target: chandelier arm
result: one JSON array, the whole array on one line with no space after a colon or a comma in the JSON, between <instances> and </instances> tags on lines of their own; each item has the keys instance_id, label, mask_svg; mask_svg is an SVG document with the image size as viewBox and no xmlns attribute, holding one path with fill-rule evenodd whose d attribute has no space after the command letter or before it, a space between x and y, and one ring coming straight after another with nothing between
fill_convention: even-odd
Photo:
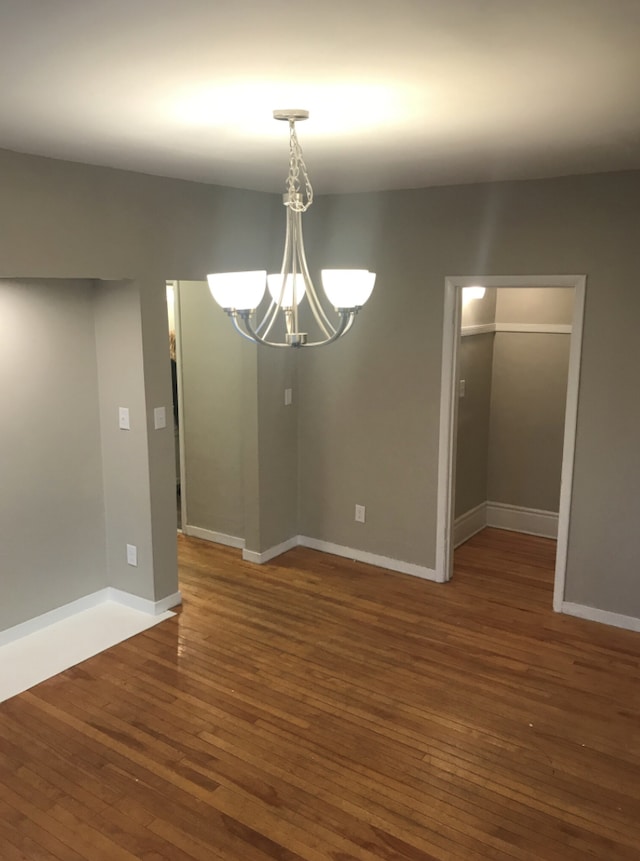
<instances>
[{"instance_id":1,"label":"chandelier arm","mask_svg":"<svg viewBox=\"0 0 640 861\"><path fill-rule=\"evenodd\" d=\"M263 337L267 336L277 318L278 311L280 310L280 307L276 301L272 299L260 323L256 328L256 332L260 333L265 326L267 324Z\"/></svg>"},{"instance_id":2,"label":"chandelier arm","mask_svg":"<svg viewBox=\"0 0 640 861\"><path fill-rule=\"evenodd\" d=\"M332 343L348 332L352 326L359 308L339 309L340 321L333 334L325 340L312 342L303 342L292 344L270 341L258 334L251 323L249 311L237 311L231 310L227 312L231 318L237 331L246 339L254 343L272 347L291 347L300 348L322 346ZM238 322L238 316L247 330L245 331L241 328Z\"/></svg>"},{"instance_id":3,"label":"chandelier arm","mask_svg":"<svg viewBox=\"0 0 640 861\"><path fill-rule=\"evenodd\" d=\"M328 320L313 288L313 283L309 280L307 283L307 293L309 297L309 304L316 322L326 337L328 338L332 337L336 330L335 326Z\"/></svg>"},{"instance_id":4,"label":"chandelier arm","mask_svg":"<svg viewBox=\"0 0 640 861\"><path fill-rule=\"evenodd\" d=\"M309 297L309 303L314 317L317 323L327 338L331 337L336 330L335 327L328 318L321 304L314 286L310 275L306 258L300 213L295 213L295 217L294 221L295 227L295 234L294 249L297 251L301 272L307 288L307 293Z\"/></svg>"},{"instance_id":5,"label":"chandelier arm","mask_svg":"<svg viewBox=\"0 0 640 861\"><path fill-rule=\"evenodd\" d=\"M292 331L298 334L299 330L298 305L296 301L296 293L295 288L298 271L298 265L297 256L295 253L295 235L294 237L294 252L292 256L290 275L292 279L292 306L291 313L286 315L287 323L292 325ZM282 292L284 292L285 284L285 280L289 273L282 278ZM291 334L291 327L286 330Z\"/></svg>"},{"instance_id":6,"label":"chandelier arm","mask_svg":"<svg viewBox=\"0 0 640 861\"><path fill-rule=\"evenodd\" d=\"M287 207L285 242L281 268L281 284L280 293L278 301L273 299L263 318L255 331L260 334L266 323L266 328L262 336L264 339L268 336L277 318L277 315L282 306L282 302L284 297L285 287L284 279L293 255L293 245L291 236L290 219L291 210Z\"/></svg>"},{"instance_id":7,"label":"chandelier arm","mask_svg":"<svg viewBox=\"0 0 640 861\"><path fill-rule=\"evenodd\" d=\"M312 342L308 342L299 346L306 347L311 347L324 346L332 343L339 339L342 335L346 334L352 326L358 309L339 309L341 319L333 334L325 340Z\"/></svg>"},{"instance_id":8,"label":"chandelier arm","mask_svg":"<svg viewBox=\"0 0 640 861\"><path fill-rule=\"evenodd\" d=\"M246 328L247 332L244 332L240 329L238 329L244 336L253 342L266 346L275 347L282 347L289 348L291 344L271 341L260 335L257 331L251 324L249 312L240 312L240 316L242 317L243 323Z\"/></svg>"},{"instance_id":9,"label":"chandelier arm","mask_svg":"<svg viewBox=\"0 0 640 861\"><path fill-rule=\"evenodd\" d=\"M256 337L252 334L248 334L240 325L238 321L238 316L242 319L244 324L247 325L247 321L249 312L245 313L237 311L233 309L226 310L226 312L231 319L236 331L244 338L255 344L256 342Z\"/></svg>"}]
</instances>

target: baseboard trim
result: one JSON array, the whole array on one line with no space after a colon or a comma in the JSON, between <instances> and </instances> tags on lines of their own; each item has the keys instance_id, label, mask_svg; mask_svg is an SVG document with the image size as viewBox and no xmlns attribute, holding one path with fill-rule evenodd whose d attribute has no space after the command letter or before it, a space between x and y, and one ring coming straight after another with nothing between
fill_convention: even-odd
<instances>
[{"instance_id":1,"label":"baseboard trim","mask_svg":"<svg viewBox=\"0 0 640 861\"><path fill-rule=\"evenodd\" d=\"M483 502L461 515L455 520L453 533L454 543L454 548L456 548L486 527L487 523L486 502Z\"/></svg>"},{"instance_id":2,"label":"baseboard trim","mask_svg":"<svg viewBox=\"0 0 640 861\"><path fill-rule=\"evenodd\" d=\"M159 615L177 606L181 605L182 601L182 597L180 591L175 592L158 601L152 601L112 587L108 587L106 591L108 592L107 600L111 600L129 608L151 615Z\"/></svg>"},{"instance_id":3,"label":"baseboard trim","mask_svg":"<svg viewBox=\"0 0 640 861\"><path fill-rule=\"evenodd\" d=\"M486 505L486 525L492 527L550 538L557 538L558 532L558 512L553 512L488 501Z\"/></svg>"},{"instance_id":4,"label":"baseboard trim","mask_svg":"<svg viewBox=\"0 0 640 861\"><path fill-rule=\"evenodd\" d=\"M405 574L437 582L437 578L435 570L417 564L404 561L320 540L305 536L298 536L299 545L330 554L339 556Z\"/></svg>"},{"instance_id":5,"label":"baseboard trim","mask_svg":"<svg viewBox=\"0 0 640 861\"><path fill-rule=\"evenodd\" d=\"M436 572L432 569L412 563L325 541L306 536L298 535L261 553L244 549L241 557L246 561L256 564L264 564L279 555L298 546L307 547L307 548L376 566L389 570L437 582Z\"/></svg>"},{"instance_id":6,"label":"baseboard trim","mask_svg":"<svg viewBox=\"0 0 640 861\"><path fill-rule=\"evenodd\" d=\"M113 601L129 608L143 612L151 616L159 615L181 603L181 593L177 592L156 602L142 598L112 587L106 587L102 589L11 627L0 632L0 647L44 629L51 625L68 619L83 611L93 608L108 601Z\"/></svg>"},{"instance_id":7,"label":"baseboard trim","mask_svg":"<svg viewBox=\"0 0 640 861\"><path fill-rule=\"evenodd\" d=\"M239 537L226 534L187 524L182 530L185 535L198 538L215 543L221 544L239 549L244 549L245 545L244 539Z\"/></svg>"},{"instance_id":8,"label":"baseboard trim","mask_svg":"<svg viewBox=\"0 0 640 861\"><path fill-rule=\"evenodd\" d=\"M569 615L587 620L633 631L640 632L640 618L629 616L569 602L562 602L561 607L561 612Z\"/></svg>"},{"instance_id":9,"label":"baseboard trim","mask_svg":"<svg viewBox=\"0 0 640 861\"><path fill-rule=\"evenodd\" d=\"M243 560L251 562L255 564L263 564L268 562L272 559L298 546L299 542L298 536L294 536L286 541L267 549L266 551L260 552L248 550L243 548L242 553Z\"/></svg>"}]
</instances>

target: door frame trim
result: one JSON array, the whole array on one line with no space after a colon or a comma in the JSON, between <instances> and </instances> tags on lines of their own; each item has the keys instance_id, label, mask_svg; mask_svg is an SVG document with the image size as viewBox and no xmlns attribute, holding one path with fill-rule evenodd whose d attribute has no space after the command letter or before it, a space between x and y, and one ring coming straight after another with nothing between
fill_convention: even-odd
<instances>
[{"instance_id":1,"label":"door frame trim","mask_svg":"<svg viewBox=\"0 0 640 861\"><path fill-rule=\"evenodd\" d=\"M455 463L455 446L457 422L457 385L462 304L462 288L480 284L486 287L523 287L536 288L567 287L574 288L574 300L567 387L555 575L554 583L553 610L561 612L564 599L573 478L586 285L586 275L471 276L446 276L444 287L444 303L437 499L436 576L437 582L447 582L452 576Z\"/></svg>"}]
</instances>

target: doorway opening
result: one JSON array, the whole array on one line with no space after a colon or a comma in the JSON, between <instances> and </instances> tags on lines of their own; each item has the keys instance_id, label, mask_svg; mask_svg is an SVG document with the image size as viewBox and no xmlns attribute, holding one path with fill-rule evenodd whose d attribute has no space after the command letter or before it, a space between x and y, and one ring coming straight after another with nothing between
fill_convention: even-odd
<instances>
[{"instance_id":1,"label":"doorway opening","mask_svg":"<svg viewBox=\"0 0 640 861\"><path fill-rule=\"evenodd\" d=\"M476 322L466 314L467 334L488 334L500 331L525 333L544 332L561 334L570 337L564 423L561 433L562 459L558 513L506 504L489 506L487 501L469 513L467 528L475 532L487 525L487 514L501 528L526 531L549 530L546 534L552 537L557 532L553 606L556 611L561 611L564 598L567 547L571 510L571 498L584 301L586 276L470 276L446 278L445 294L438 487L438 519L436 561L437 580L444 582L451 578L453 570L453 552L456 541L456 455L460 396L466 395L460 376L464 288L479 286L496 292L496 288L507 288L517 298L525 295L522 291L537 288L555 289L556 294L568 292L566 288L572 288L573 303L570 324L518 322L504 324L494 315L492 320ZM531 530L526 529L526 524L535 524Z\"/></svg>"},{"instance_id":2,"label":"doorway opening","mask_svg":"<svg viewBox=\"0 0 640 861\"><path fill-rule=\"evenodd\" d=\"M183 441L180 433L182 412L180 349L180 311L178 291L179 285L177 281L166 281L167 305L167 315L168 319L172 386L172 407L176 472L175 478L176 500L176 516L177 528L180 533L185 522L184 471Z\"/></svg>"}]
</instances>

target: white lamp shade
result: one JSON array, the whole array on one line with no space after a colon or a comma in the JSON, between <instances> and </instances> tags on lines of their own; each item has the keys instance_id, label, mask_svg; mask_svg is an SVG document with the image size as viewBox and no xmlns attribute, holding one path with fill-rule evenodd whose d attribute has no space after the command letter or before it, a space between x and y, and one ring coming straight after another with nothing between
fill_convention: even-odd
<instances>
[{"instance_id":1,"label":"white lamp shade","mask_svg":"<svg viewBox=\"0 0 640 861\"><path fill-rule=\"evenodd\" d=\"M282 300L281 307L286 308L293 308L293 286L295 281L295 304L298 305L304 297L306 289L303 277L299 273L295 275L289 274L285 276L286 281ZM280 300L280 296L282 288L282 276L279 272L278 274L271 274L267 276L267 285L272 298L277 304Z\"/></svg>"},{"instance_id":2,"label":"white lamp shade","mask_svg":"<svg viewBox=\"0 0 640 861\"><path fill-rule=\"evenodd\" d=\"M265 292L266 270L209 274L207 278L210 291L216 302L224 309L247 310L254 310L260 303Z\"/></svg>"},{"instance_id":3,"label":"white lamp shade","mask_svg":"<svg viewBox=\"0 0 640 861\"><path fill-rule=\"evenodd\" d=\"M321 273L323 286L326 296L333 306L337 308L355 308L364 305L372 293L375 281L376 274L367 270L342 269L340 270L322 270Z\"/></svg>"}]
</instances>

